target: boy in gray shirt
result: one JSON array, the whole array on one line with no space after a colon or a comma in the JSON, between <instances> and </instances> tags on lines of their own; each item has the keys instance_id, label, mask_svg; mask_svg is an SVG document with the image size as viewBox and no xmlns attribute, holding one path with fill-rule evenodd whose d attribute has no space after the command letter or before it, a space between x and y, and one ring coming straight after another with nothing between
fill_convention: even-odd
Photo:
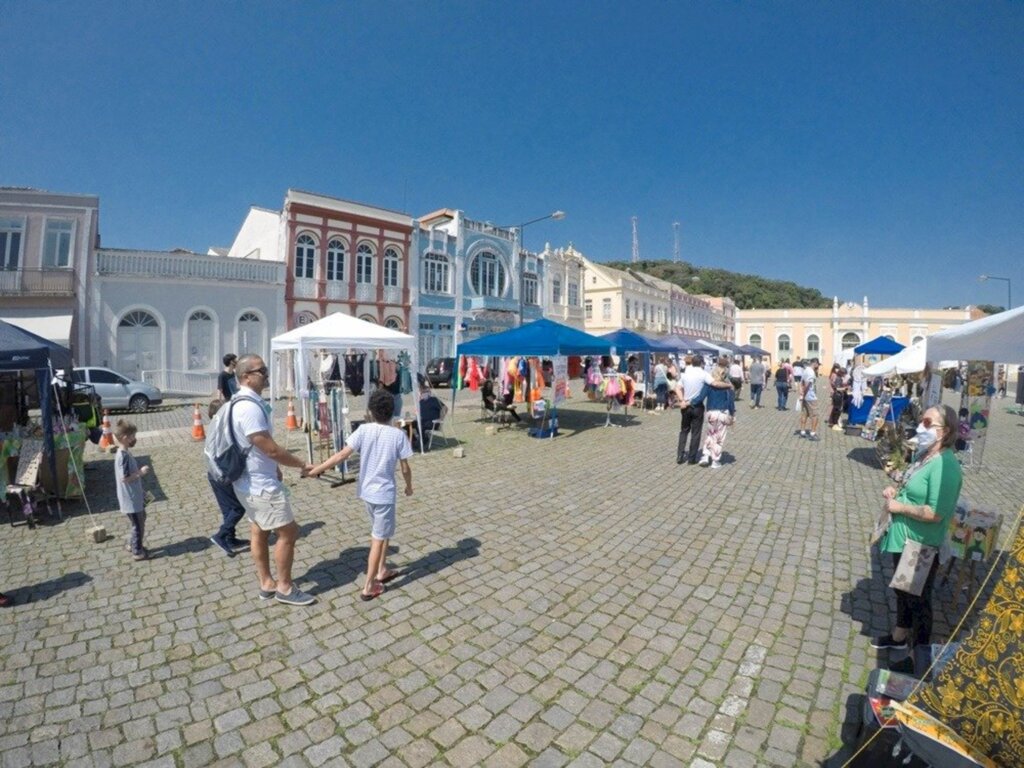
<instances>
[{"instance_id":1,"label":"boy in gray shirt","mask_svg":"<svg viewBox=\"0 0 1024 768\"><path fill-rule=\"evenodd\" d=\"M143 546L146 515L144 508L145 501L141 478L150 473L150 467L146 466L140 467L129 451L136 443L137 426L124 420L119 419L113 431L118 447L114 462L115 481L120 512L126 515L132 528L128 538L128 546L135 561L148 559L148 553Z\"/></svg>"}]
</instances>

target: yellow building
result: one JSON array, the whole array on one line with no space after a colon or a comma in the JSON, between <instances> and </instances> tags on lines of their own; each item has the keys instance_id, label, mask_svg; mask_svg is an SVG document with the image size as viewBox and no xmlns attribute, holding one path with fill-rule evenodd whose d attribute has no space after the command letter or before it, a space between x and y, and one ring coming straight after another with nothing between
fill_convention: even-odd
<instances>
[{"instance_id":1,"label":"yellow building","mask_svg":"<svg viewBox=\"0 0 1024 768\"><path fill-rule=\"evenodd\" d=\"M841 304L835 298L831 309L760 309L736 310L736 344L757 346L770 352L774 360L817 357L826 366L836 362L845 363L849 356L842 353L876 337L886 336L906 346L916 342L937 331L967 322L982 315L980 311L969 307L965 309L932 309L870 308L867 297L861 303L849 302Z\"/></svg>"}]
</instances>

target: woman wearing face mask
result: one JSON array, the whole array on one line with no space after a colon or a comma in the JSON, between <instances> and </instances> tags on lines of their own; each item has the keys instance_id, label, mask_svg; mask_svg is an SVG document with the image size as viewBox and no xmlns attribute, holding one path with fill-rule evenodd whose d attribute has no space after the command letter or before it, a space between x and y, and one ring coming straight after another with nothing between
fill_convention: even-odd
<instances>
[{"instance_id":1,"label":"woman wearing face mask","mask_svg":"<svg viewBox=\"0 0 1024 768\"><path fill-rule=\"evenodd\" d=\"M955 410L948 406L936 406L925 411L918 429L918 450L915 463L904 476L900 488L887 487L883 492L885 510L891 515L891 522L880 543L881 552L890 554L894 569L898 566L907 540L937 548L942 545L958 500L962 484L962 470L952 451L958 435L958 421ZM897 608L896 623L890 634L872 640L871 646L878 649L901 649L930 643L932 623L931 591L938 563L936 556L919 597L895 588Z\"/></svg>"}]
</instances>

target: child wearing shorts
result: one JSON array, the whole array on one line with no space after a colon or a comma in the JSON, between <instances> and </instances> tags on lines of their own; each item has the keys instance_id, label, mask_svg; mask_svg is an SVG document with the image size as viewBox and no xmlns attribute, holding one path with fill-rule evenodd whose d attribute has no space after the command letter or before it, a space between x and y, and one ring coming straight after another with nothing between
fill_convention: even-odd
<instances>
[{"instance_id":1,"label":"child wearing shorts","mask_svg":"<svg viewBox=\"0 0 1024 768\"><path fill-rule=\"evenodd\" d=\"M405 496L411 496L413 492L411 469L408 462L413 453L408 437L401 429L390 425L394 414L394 397L386 389L377 389L370 395L368 405L370 421L357 428L350 436L342 449L310 472L314 477L339 464L357 452L361 458L357 484L357 496L364 501L371 526L371 538L366 580L359 598L367 602L383 594L387 582L402 574L398 571L388 569L386 563L387 546L395 531L397 495L395 468L399 463L405 484Z\"/></svg>"},{"instance_id":2,"label":"child wearing shorts","mask_svg":"<svg viewBox=\"0 0 1024 768\"><path fill-rule=\"evenodd\" d=\"M114 462L115 481L120 513L126 515L131 526L131 530L128 536L128 547L135 561L148 559L148 553L143 544L146 515L144 508L145 501L141 478L149 474L150 466L140 467L130 451L136 444L137 426L127 421L119 419L112 432L118 447Z\"/></svg>"}]
</instances>

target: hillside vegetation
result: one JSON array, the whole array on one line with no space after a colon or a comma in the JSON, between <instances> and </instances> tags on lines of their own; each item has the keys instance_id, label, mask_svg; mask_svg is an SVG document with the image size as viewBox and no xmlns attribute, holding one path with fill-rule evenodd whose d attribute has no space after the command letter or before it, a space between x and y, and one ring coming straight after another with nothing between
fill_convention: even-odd
<instances>
[{"instance_id":1,"label":"hillside vegetation","mask_svg":"<svg viewBox=\"0 0 1024 768\"><path fill-rule=\"evenodd\" d=\"M676 262L664 260L643 260L635 264L628 262L606 262L607 266L622 270L633 269L675 283L691 293L731 297L739 309L827 308L832 306L832 299L825 296L817 289L806 288L789 281L772 280L758 276L731 272L726 270L696 267L686 262Z\"/></svg>"}]
</instances>

